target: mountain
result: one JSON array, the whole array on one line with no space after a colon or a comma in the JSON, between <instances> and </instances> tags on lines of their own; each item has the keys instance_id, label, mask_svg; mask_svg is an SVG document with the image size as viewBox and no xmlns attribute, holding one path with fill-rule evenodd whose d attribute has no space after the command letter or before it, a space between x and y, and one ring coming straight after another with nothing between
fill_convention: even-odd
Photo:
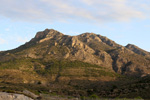
<instances>
[{"instance_id":1,"label":"mountain","mask_svg":"<svg viewBox=\"0 0 150 100\"><path fill-rule=\"evenodd\" d=\"M7 51L0 54L4 56L1 56L0 60L3 61L18 58L22 57L29 58L48 60L55 59L59 60L64 59L68 59L71 61L77 60L92 64L95 64L116 72L120 74L127 75L140 76L145 74L149 74L150 70L150 62L148 58L147 58L150 54L150 53L145 51L141 49L136 46L130 44L125 47L118 44L111 40L106 37L92 33L84 33L80 35L76 36L71 36L65 35L55 30L51 29L47 29L45 30L37 33L35 37L30 41L23 45L13 50Z\"/></svg>"},{"instance_id":2,"label":"mountain","mask_svg":"<svg viewBox=\"0 0 150 100\"><path fill-rule=\"evenodd\" d=\"M129 44L124 47L105 37L98 34L90 33L84 33L80 35L74 36L64 35L64 34L53 29L44 29L46 30L37 33L34 38L33 38L28 42L15 49L6 51L0 52L0 75L1 83L9 83L12 87L14 89L15 84L23 84L23 87L18 87L24 89L24 87L31 89L29 85L35 85L32 89L37 92L38 88L41 93L42 91L38 86L45 86L50 88L44 88L43 92L44 91L50 91L46 89L50 89L60 94L80 95L87 96L93 93L102 93L102 91L108 91L112 89L112 85L116 83L121 87L124 83L129 84L136 81L137 82L141 78L149 75L150 71L150 61L149 57L150 53L139 48L139 47ZM106 96L115 97L120 94L112 92L113 96L106 92ZM100 90L90 90L92 89L96 89L94 88L98 86ZM123 80L127 82L118 83ZM6 84L6 87L11 86ZM0 90L4 90L1 87ZM129 78L133 78L132 80ZM97 94L101 96L103 95Z\"/></svg>"}]
</instances>

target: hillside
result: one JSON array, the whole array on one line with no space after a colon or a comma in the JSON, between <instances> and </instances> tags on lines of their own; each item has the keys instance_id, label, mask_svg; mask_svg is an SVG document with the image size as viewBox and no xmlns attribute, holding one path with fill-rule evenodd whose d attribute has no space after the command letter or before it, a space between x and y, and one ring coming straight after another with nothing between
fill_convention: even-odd
<instances>
[{"instance_id":1,"label":"hillside","mask_svg":"<svg viewBox=\"0 0 150 100\"><path fill-rule=\"evenodd\" d=\"M0 52L0 80L2 87L0 87L0 91L8 91L10 88L14 91L22 91L25 89L29 89L36 93L56 93L61 95L82 96L89 96L95 94L101 97L122 97L126 96L134 98L134 95L128 95L129 91L127 93L122 90L121 94L118 92L114 92L114 89L118 90L122 89L124 84L127 84L127 88L130 83L134 83L139 82L142 77L149 75L150 71L150 62L149 57L150 53L139 48L139 47L128 45L125 47L118 44L111 40L106 37L97 34L91 33L84 33L80 35L76 36L69 36L57 31L53 29L46 29L43 31L39 32L28 42L15 49L6 51ZM139 96L140 90L135 96ZM134 88L133 87L130 92L133 92ZM145 98L145 96L141 95Z\"/></svg>"},{"instance_id":2,"label":"hillside","mask_svg":"<svg viewBox=\"0 0 150 100\"><path fill-rule=\"evenodd\" d=\"M35 37L30 41L23 45L13 50L8 51L0 53L1 56L0 61L5 62L5 61L13 59L26 58L41 59L45 61L48 61L52 59L56 59L59 60L64 59L72 61L76 60L81 61L92 64L95 64L103 67L112 71L114 71L120 74L127 75L131 75L135 76L136 75L140 76L142 75L149 74L150 70L149 71L150 66L149 65L150 61L147 57L149 53L139 48L135 48L135 46L127 45L129 46L124 47L118 44L111 40L106 37L92 33L84 33L80 35L76 36L71 36L65 35L55 30L51 29L47 29L45 30L37 33ZM144 56L147 55L146 57Z\"/></svg>"}]
</instances>

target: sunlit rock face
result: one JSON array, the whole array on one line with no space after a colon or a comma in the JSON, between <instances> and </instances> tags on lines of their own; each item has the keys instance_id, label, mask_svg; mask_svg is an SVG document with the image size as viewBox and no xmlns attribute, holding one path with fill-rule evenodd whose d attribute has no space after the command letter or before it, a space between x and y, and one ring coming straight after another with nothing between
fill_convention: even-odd
<instances>
[{"instance_id":1,"label":"sunlit rock face","mask_svg":"<svg viewBox=\"0 0 150 100\"><path fill-rule=\"evenodd\" d=\"M0 92L0 100L33 100L33 99L28 97L21 94L17 94L11 93Z\"/></svg>"}]
</instances>

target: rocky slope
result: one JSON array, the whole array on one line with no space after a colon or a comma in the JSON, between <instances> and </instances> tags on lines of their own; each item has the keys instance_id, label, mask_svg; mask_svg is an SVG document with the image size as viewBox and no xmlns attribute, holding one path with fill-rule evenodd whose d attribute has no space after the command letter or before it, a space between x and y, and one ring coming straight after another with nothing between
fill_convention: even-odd
<instances>
[{"instance_id":1,"label":"rocky slope","mask_svg":"<svg viewBox=\"0 0 150 100\"><path fill-rule=\"evenodd\" d=\"M132 44L129 44L126 46L125 47L138 54L143 56L150 57L150 52L148 52Z\"/></svg>"},{"instance_id":2,"label":"rocky slope","mask_svg":"<svg viewBox=\"0 0 150 100\"><path fill-rule=\"evenodd\" d=\"M92 33L84 33L80 35L76 36L71 36L65 35L55 30L51 29L47 29L45 30L37 33L35 37L32 40L16 49L2 53L0 54L3 55L0 59L2 61L13 59L21 57L27 57L37 59L43 59L48 61L49 60L53 58L54 59L68 59L72 61L76 60L98 65L104 67L108 69L116 72L120 74L139 76L149 74L150 70L150 60L146 58L149 54L149 53L135 46L131 45L130 44L125 47L122 46L109 39L106 37Z\"/></svg>"}]
</instances>

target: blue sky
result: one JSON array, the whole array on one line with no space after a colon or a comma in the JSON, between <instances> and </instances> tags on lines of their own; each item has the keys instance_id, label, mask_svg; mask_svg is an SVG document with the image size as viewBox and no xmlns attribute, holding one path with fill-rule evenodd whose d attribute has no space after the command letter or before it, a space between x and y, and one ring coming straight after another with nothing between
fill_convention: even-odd
<instances>
[{"instance_id":1,"label":"blue sky","mask_svg":"<svg viewBox=\"0 0 150 100\"><path fill-rule=\"evenodd\" d=\"M41 31L47 28L51 29L55 29L65 34L70 35L78 35L82 33L89 32L93 32L97 34L100 34L107 37L124 46L129 43L134 44L150 52L150 44L149 46L150 41L149 37L150 37L150 0L1 0L0 7L0 51L11 49L15 48L23 44L28 41L35 36L36 32Z\"/></svg>"}]
</instances>

